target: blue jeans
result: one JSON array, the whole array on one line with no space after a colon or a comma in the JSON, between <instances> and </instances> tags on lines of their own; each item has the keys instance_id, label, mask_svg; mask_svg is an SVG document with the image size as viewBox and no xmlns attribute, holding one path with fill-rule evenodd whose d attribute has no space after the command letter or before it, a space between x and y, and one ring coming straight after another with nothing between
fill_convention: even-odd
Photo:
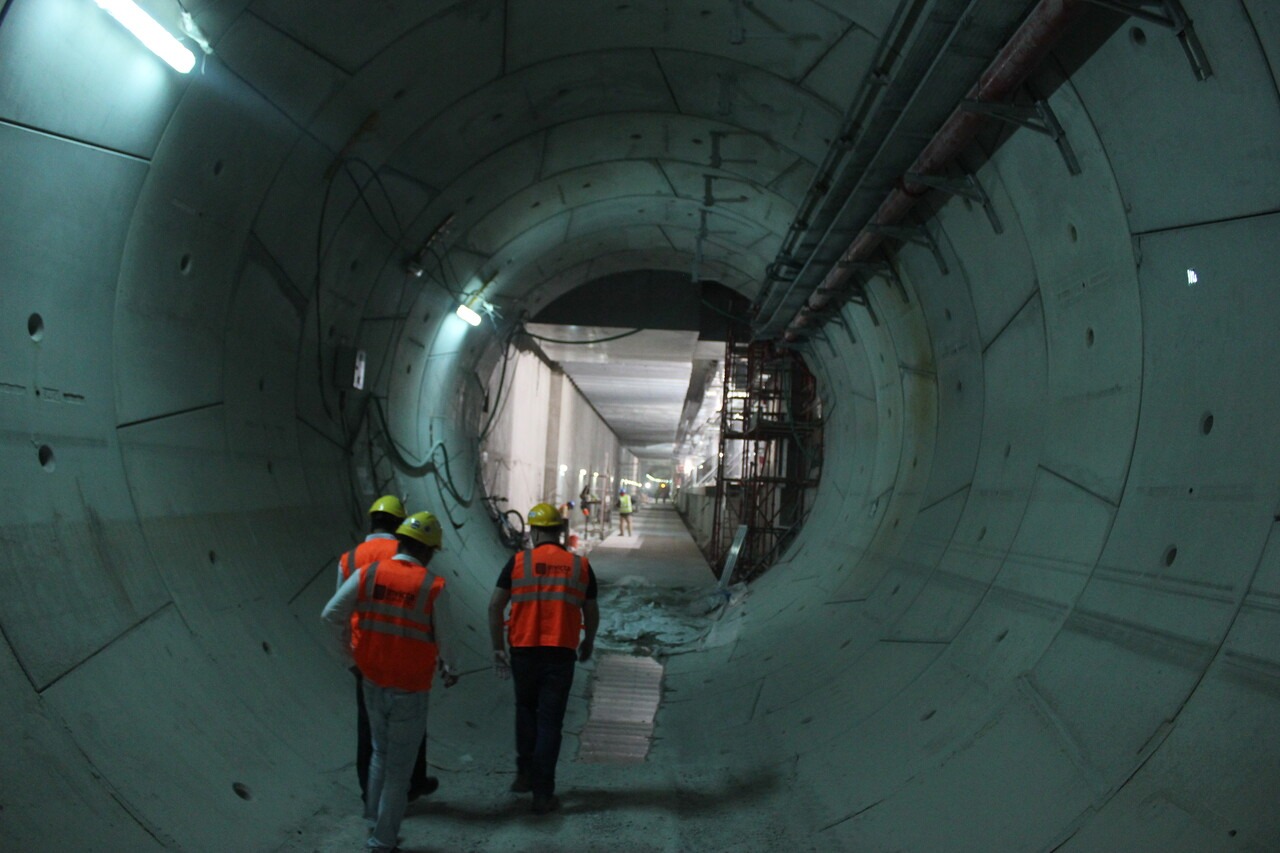
<instances>
[{"instance_id":1,"label":"blue jeans","mask_svg":"<svg viewBox=\"0 0 1280 853\"><path fill-rule=\"evenodd\" d=\"M356 766L362 801L367 797L369 769L372 756L372 745L369 721L365 708L363 692L363 678L359 670L353 667L356 689L358 737L357 741ZM425 788L427 783L426 764L426 744L425 736L421 743L411 779L410 790Z\"/></svg>"},{"instance_id":2,"label":"blue jeans","mask_svg":"<svg viewBox=\"0 0 1280 853\"><path fill-rule=\"evenodd\" d=\"M407 794L416 755L426 730L429 691L408 691L382 687L365 679L363 685L365 706L369 719L372 747L364 816L371 835L367 843L368 848L381 851L395 849L399 829L407 804Z\"/></svg>"},{"instance_id":3,"label":"blue jeans","mask_svg":"<svg viewBox=\"0 0 1280 853\"><path fill-rule=\"evenodd\" d=\"M516 697L516 726L517 770L530 778L533 795L540 797L550 796L555 791L555 771L562 740L562 726L575 671L575 659L571 650L534 648L530 649L513 648L510 657Z\"/></svg>"}]
</instances>

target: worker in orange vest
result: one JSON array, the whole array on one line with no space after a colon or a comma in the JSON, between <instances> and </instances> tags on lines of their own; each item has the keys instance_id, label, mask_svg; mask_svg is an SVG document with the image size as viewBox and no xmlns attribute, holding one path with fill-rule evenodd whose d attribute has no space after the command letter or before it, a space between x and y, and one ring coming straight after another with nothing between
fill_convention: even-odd
<instances>
[{"instance_id":1,"label":"worker in orange vest","mask_svg":"<svg viewBox=\"0 0 1280 853\"><path fill-rule=\"evenodd\" d=\"M519 793L533 791L533 813L544 814L560 807L555 793L555 771L561 744L563 720L574 675L575 660L586 662L591 656L599 623L596 579L586 558L567 551L561 542L565 522L552 504L540 503L530 509L527 519L532 532L532 549L516 553L503 568L489 604L489 621L495 669L500 679L515 678L517 774L510 790ZM509 602L511 607L507 634L504 638L504 614Z\"/></svg>"},{"instance_id":2,"label":"worker in orange vest","mask_svg":"<svg viewBox=\"0 0 1280 853\"><path fill-rule=\"evenodd\" d=\"M393 495L383 495L369 507L370 532L363 541L341 556L338 564L337 589L357 570L378 560L388 559L396 555L399 545L394 532L406 517L406 512L400 499ZM352 666L356 682L357 717L358 731L356 766L362 801L367 792L368 769L372 751L369 724L363 698L363 679L358 668ZM424 737L415 765L408 795L409 802L438 789L438 778L426 776L426 743ZM353 617L352 632L354 638L359 633Z\"/></svg>"},{"instance_id":3,"label":"worker in orange vest","mask_svg":"<svg viewBox=\"0 0 1280 853\"><path fill-rule=\"evenodd\" d=\"M323 609L322 618L340 631L342 642L363 677L363 697L370 725L372 748L364 811L372 850L395 850L399 827L404 814L415 754L425 735L429 694L436 669L441 671L446 688L458 681L440 646L440 597L446 582L427 568L433 555L442 547L442 529L437 519L427 511L408 516L396 529L397 551L391 558L378 560L353 572ZM359 630L352 636L353 615Z\"/></svg>"}]
</instances>

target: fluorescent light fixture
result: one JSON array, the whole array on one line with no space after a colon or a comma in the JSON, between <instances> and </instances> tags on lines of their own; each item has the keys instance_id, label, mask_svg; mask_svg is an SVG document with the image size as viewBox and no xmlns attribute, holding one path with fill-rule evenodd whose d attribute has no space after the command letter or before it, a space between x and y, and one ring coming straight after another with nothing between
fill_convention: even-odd
<instances>
[{"instance_id":1,"label":"fluorescent light fixture","mask_svg":"<svg viewBox=\"0 0 1280 853\"><path fill-rule=\"evenodd\" d=\"M1187 277L1187 282L1188 286L1193 286L1199 282L1198 273L1193 269L1186 269Z\"/></svg>"},{"instance_id":2,"label":"fluorescent light fixture","mask_svg":"<svg viewBox=\"0 0 1280 853\"><path fill-rule=\"evenodd\" d=\"M195 56L180 41L140 8L131 0L95 0L98 6L107 12L144 44L149 49L177 71L184 74L190 72L195 64Z\"/></svg>"},{"instance_id":3,"label":"fluorescent light fixture","mask_svg":"<svg viewBox=\"0 0 1280 853\"><path fill-rule=\"evenodd\" d=\"M482 321L481 316L474 310L466 304L459 304L456 310L456 315L474 327L478 327Z\"/></svg>"}]
</instances>

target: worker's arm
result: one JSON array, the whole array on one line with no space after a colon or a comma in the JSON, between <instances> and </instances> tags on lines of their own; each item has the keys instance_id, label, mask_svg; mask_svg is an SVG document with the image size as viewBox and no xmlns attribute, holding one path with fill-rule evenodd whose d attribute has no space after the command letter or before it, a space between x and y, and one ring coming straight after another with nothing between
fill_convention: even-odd
<instances>
[{"instance_id":1,"label":"worker's arm","mask_svg":"<svg viewBox=\"0 0 1280 853\"><path fill-rule=\"evenodd\" d=\"M358 596L360 572L355 572L341 585L322 611L321 618L333 627L336 642L340 645L344 658L353 659L350 638L350 628L351 616L354 611Z\"/></svg>"},{"instance_id":2,"label":"worker's arm","mask_svg":"<svg viewBox=\"0 0 1280 853\"><path fill-rule=\"evenodd\" d=\"M489 625L495 670L499 678L505 679L510 677L510 659L507 652L504 633L505 609L511 597L510 590L499 587L494 589L489 605Z\"/></svg>"},{"instance_id":3,"label":"worker's arm","mask_svg":"<svg viewBox=\"0 0 1280 853\"><path fill-rule=\"evenodd\" d=\"M600 615L597 601L593 599L588 599L583 606L584 635L578 650L578 660L584 662L590 659L593 652L595 636L599 626Z\"/></svg>"}]
</instances>

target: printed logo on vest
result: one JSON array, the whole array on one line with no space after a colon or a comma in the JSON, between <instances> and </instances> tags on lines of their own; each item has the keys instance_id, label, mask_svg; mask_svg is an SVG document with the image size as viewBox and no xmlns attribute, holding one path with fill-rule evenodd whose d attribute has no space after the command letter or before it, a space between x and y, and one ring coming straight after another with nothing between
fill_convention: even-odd
<instances>
[{"instance_id":1,"label":"printed logo on vest","mask_svg":"<svg viewBox=\"0 0 1280 853\"><path fill-rule=\"evenodd\" d=\"M572 571L572 566L564 566L550 565L544 562L536 562L534 566L534 574L538 576L555 576L568 577Z\"/></svg>"},{"instance_id":2,"label":"printed logo on vest","mask_svg":"<svg viewBox=\"0 0 1280 853\"><path fill-rule=\"evenodd\" d=\"M373 595L374 600L384 601L402 606L408 608L413 607L416 600L416 593L409 593L392 590L381 584L375 583Z\"/></svg>"}]
</instances>

